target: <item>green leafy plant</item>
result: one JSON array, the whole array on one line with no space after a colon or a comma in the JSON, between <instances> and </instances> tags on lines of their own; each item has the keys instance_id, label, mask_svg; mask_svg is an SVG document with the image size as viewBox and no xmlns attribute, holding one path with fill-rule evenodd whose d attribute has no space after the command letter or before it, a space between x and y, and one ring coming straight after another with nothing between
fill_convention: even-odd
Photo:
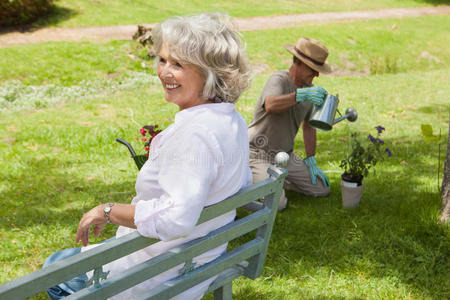
<instances>
[{"instance_id":1,"label":"green leafy plant","mask_svg":"<svg viewBox=\"0 0 450 300\"><path fill-rule=\"evenodd\" d=\"M367 136L367 140L361 141L359 133L353 131L350 135L350 150L346 158L341 161L340 167L344 169L344 173L342 176L343 180L354 182L361 184L363 178L369 174L369 170L379 162L383 161L386 155L391 156L392 154L389 148L385 147L384 142L380 137L381 133L386 129L381 126L374 127L377 131L376 138L370 134Z\"/></svg>"},{"instance_id":2,"label":"green leafy plant","mask_svg":"<svg viewBox=\"0 0 450 300\"><path fill-rule=\"evenodd\" d=\"M434 135L432 125L428 124L421 124L421 132L425 142L431 142L438 145L438 154L437 175L437 183L438 191L441 192L440 180L441 164L441 143L442 145L441 138L441 132L439 132L439 135Z\"/></svg>"}]
</instances>

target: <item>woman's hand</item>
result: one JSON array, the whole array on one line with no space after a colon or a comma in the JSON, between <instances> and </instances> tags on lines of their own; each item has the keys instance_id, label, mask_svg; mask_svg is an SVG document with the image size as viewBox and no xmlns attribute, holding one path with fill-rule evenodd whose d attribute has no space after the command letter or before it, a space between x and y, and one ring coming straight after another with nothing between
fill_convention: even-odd
<instances>
[{"instance_id":1,"label":"woman's hand","mask_svg":"<svg viewBox=\"0 0 450 300\"><path fill-rule=\"evenodd\" d=\"M81 241L84 247L88 244L88 238L89 232L92 226L94 226L94 235L98 237L106 225L107 221L104 214L104 209L107 204L101 204L92 209L83 215L79 223L79 224L76 236L76 242ZM134 204L128 204L114 203L114 206L109 215L111 223L136 229L136 225L134 224L135 206Z\"/></svg>"},{"instance_id":2,"label":"woman's hand","mask_svg":"<svg viewBox=\"0 0 450 300\"><path fill-rule=\"evenodd\" d=\"M83 215L79 223L77 232L76 236L76 240L77 244L80 240L84 246L88 246L88 238L89 232L91 227L94 226L94 235L98 237L106 225L107 221L105 217L103 212L103 208L106 204L101 204L92 209Z\"/></svg>"}]
</instances>

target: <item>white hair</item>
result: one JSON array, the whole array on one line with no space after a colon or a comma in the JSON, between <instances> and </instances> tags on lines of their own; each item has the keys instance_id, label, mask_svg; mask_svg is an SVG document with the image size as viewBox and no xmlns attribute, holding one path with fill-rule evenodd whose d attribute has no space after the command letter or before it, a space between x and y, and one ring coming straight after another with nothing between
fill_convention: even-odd
<instances>
[{"instance_id":1,"label":"white hair","mask_svg":"<svg viewBox=\"0 0 450 300\"><path fill-rule=\"evenodd\" d=\"M205 83L202 96L214 102L236 102L241 93L249 87L251 79L250 66L245 51L245 46L239 33L232 22L229 16L217 13L203 13L198 15L186 16L174 16L156 25L152 32L152 38L155 50L158 55L163 45L169 45L170 55L176 59L196 66L205 78Z\"/></svg>"}]
</instances>

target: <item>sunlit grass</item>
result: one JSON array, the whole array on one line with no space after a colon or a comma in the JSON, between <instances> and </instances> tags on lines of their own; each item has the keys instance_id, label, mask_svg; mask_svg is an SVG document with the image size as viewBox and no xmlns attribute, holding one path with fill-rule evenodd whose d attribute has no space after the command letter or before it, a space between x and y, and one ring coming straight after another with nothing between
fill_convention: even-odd
<instances>
[{"instance_id":1,"label":"sunlit grass","mask_svg":"<svg viewBox=\"0 0 450 300\"><path fill-rule=\"evenodd\" d=\"M340 0L330 1L326 0L304 1L274 0L270 1L250 0L231 0L225 1L203 0L194 0L150 1L136 0L131 2L120 0L101 1L65 0L55 0L56 8L49 18L38 21L37 24L50 24L62 27L89 26L136 24L158 22L170 16L175 15L204 12L213 12L217 11L229 14L234 17L243 17L320 12L364 10L394 7L408 7L429 6L445 4L445 0L390 0L369 1L365 0Z\"/></svg>"}]
</instances>

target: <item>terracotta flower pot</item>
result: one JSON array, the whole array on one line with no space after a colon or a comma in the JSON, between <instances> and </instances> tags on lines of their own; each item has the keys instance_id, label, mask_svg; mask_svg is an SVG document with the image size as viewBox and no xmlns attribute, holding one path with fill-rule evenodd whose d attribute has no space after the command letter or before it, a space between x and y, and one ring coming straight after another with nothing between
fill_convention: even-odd
<instances>
[{"instance_id":1,"label":"terracotta flower pot","mask_svg":"<svg viewBox=\"0 0 450 300\"><path fill-rule=\"evenodd\" d=\"M349 181L344 179L344 176L342 176L341 187L342 199L342 203L344 208L350 208L357 207L359 204L362 194L363 188L362 181L356 182Z\"/></svg>"}]
</instances>

